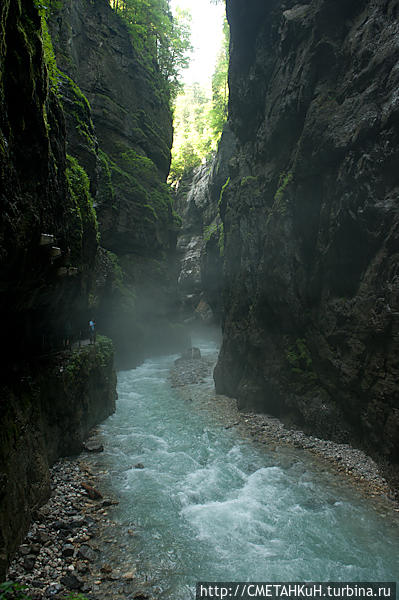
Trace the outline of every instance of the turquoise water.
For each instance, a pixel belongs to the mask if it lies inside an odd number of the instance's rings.
[[[234,429],[225,429],[209,410],[201,411],[171,388],[168,378],[175,357],[169,356],[147,361],[136,369],[118,373],[118,410],[101,428],[106,451],[96,460],[98,467],[108,470],[106,481],[121,502],[111,515],[116,520],[120,556],[112,556],[111,561],[120,560],[126,570],[134,566],[158,588],[158,598],[173,600],[192,599],[196,581],[310,581],[393,581],[399,579],[399,529],[395,517],[363,497],[339,476],[327,471],[302,450],[284,449],[274,452],[241,437]],[[204,341],[201,352],[211,354],[216,353],[216,345]],[[137,463],[144,465],[143,469],[134,468]]]

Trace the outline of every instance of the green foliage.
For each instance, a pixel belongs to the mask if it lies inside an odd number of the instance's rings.
[[[24,592],[26,586],[10,581],[0,584],[0,600],[30,600],[30,596],[27,596]],[[71,593],[66,596],[64,600],[87,600],[86,596],[80,594]]]
[[[227,119],[228,105],[228,77],[229,55],[229,27],[226,18],[223,25],[223,42],[222,47],[218,55],[214,73],[212,77],[212,105],[209,114],[210,122],[215,139],[218,140],[223,130],[224,125]]]
[[[312,358],[309,350],[306,344],[306,340],[303,338],[297,338],[295,344],[286,353],[287,360],[291,366],[292,373],[298,375],[303,379],[310,381],[314,381],[317,380],[317,376],[314,370]]]
[[[217,61],[210,89],[197,83],[184,87],[182,92],[176,98],[174,106],[174,139],[172,151],[172,163],[170,173],[170,181],[175,182],[181,179],[185,173],[209,159],[216,150],[227,116],[228,92],[227,84],[229,33],[227,21],[225,21],[223,28],[223,43]]]
[[[132,36],[133,43],[144,61],[151,70],[151,65],[154,60],[166,84],[166,88],[171,98],[174,98],[179,88],[179,81],[181,70],[187,67],[189,62],[189,53],[192,49],[190,42],[190,23],[191,17],[188,11],[177,9],[175,17],[171,13],[169,0],[110,0],[111,6],[127,23]]]
[[[29,598],[24,592],[26,586],[21,585],[17,583],[11,581],[0,584],[0,600],[29,600]]]
[[[113,364],[114,347],[113,346],[112,340],[102,335],[97,335],[95,347],[96,357],[96,364],[102,368]],[[73,598],[77,600],[80,600],[80,595],[76,596],[71,596],[70,600]]]

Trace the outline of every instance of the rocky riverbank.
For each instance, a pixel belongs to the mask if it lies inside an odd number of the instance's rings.
[[[25,592],[32,600],[76,598],[86,598],[90,600],[105,600],[140,599],[151,598],[139,587],[143,584],[136,579],[134,569],[130,568],[127,560],[123,568],[114,569],[103,557],[103,549],[113,544],[118,545],[118,540],[113,529],[115,525],[108,516],[109,509],[119,502],[115,499],[103,496],[97,488],[91,468],[86,462],[84,453],[78,460],[70,459],[62,459],[51,470],[52,495],[49,501],[36,512],[35,519],[24,542],[21,546],[9,569],[7,580],[26,586]],[[91,451],[102,449],[90,442],[87,446]]]
[[[215,395],[211,390],[207,400],[196,394],[195,384],[200,383],[211,376],[213,363],[208,357],[198,359],[180,359],[176,361],[171,373],[171,383],[187,400],[196,404],[202,409],[211,410],[225,428],[236,427],[245,437],[249,436],[256,442],[269,445],[275,450],[282,445],[305,449],[321,459],[328,462],[333,468],[341,472],[362,488],[365,493],[374,497],[379,496],[389,500],[392,505],[393,510],[399,511],[399,505],[395,499],[395,491],[391,489],[383,475],[381,467],[366,453],[347,444],[342,444],[308,435],[297,429],[291,429],[277,418],[264,414],[260,414],[253,411],[238,411],[236,400],[222,395]]]
[[[27,594],[34,600],[53,598],[63,600],[71,594],[82,594],[89,600],[152,599],[151,580],[137,574],[137,556],[131,556],[127,551],[123,564],[120,560],[123,544],[118,533],[118,528],[112,517],[112,507],[118,503],[117,499],[107,496],[101,483],[107,475],[96,463],[96,451],[102,451],[101,443],[93,439],[85,444],[90,454],[83,454],[77,459],[62,459],[51,470],[52,494],[49,502],[36,512],[35,519],[25,541],[9,569],[8,579],[27,586]],[[391,499],[391,492],[376,463],[362,451],[343,444],[338,444],[306,435],[300,431],[287,428],[280,420],[266,415],[239,411],[235,400],[222,395],[215,396],[211,377],[214,364],[214,356],[196,357],[176,360],[170,374],[171,384],[186,402],[190,402],[190,410],[200,413],[206,411],[221,428],[236,428],[242,437],[250,438],[256,443],[266,445],[268,449],[277,452],[280,446],[291,446],[312,453],[325,469],[340,471],[344,477],[358,485],[366,493],[383,502],[385,509],[399,511],[398,505]],[[133,523],[127,533],[133,537],[136,533]],[[113,555],[119,557],[114,565]],[[135,468],[143,468],[138,463]]]

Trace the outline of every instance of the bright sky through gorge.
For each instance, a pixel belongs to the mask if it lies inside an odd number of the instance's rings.
[[[192,15],[192,21],[191,25],[192,33],[191,41],[193,49],[190,65],[182,74],[184,83],[191,84],[195,82],[207,84],[213,72],[215,64],[216,57],[220,47],[222,36],[222,25],[225,12],[225,7],[224,2],[217,5],[211,4],[209,0],[171,0],[172,11],[176,11],[176,7],[190,11]]]

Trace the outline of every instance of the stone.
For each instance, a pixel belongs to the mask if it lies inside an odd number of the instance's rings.
[[[126,580],[132,580],[134,579],[136,574],[136,570],[130,570],[122,575],[122,578]]]
[[[95,561],[97,557],[96,553],[90,546],[86,545],[82,545],[78,550],[78,556],[83,559],[88,561],[91,562]]]
[[[67,544],[63,546],[62,550],[62,554],[64,557],[68,557],[73,556],[75,549],[75,547],[71,544]]]
[[[101,493],[92,486],[86,483],[87,482],[82,482],[82,486],[85,491],[86,491],[88,496],[93,500],[102,499],[102,497]]]
[[[66,574],[68,575],[63,576],[60,581],[65,587],[71,590],[80,590],[82,586],[82,581],[78,579],[75,575],[71,574]]]
[[[23,561],[23,566],[26,571],[33,571],[35,564],[35,557],[31,555],[29,555],[25,557]]]
[[[106,563],[102,565],[100,569],[101,571],[102,572],[108,574],[112,573],[113,570],[110,564],[108,563]]]
[[[134,466],[135,469],[142,469],[146,468],[144,466],[144,464],[140,463],[136,463]]]
[[[103,445],[100,441],[96,440],[89,440],[85,442],[84,442],[83,446],[86,451],[92,453],[99,453],[104,451],[104,447]]]

